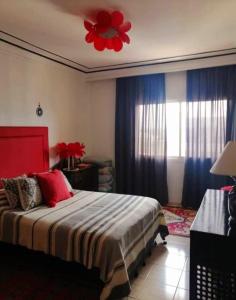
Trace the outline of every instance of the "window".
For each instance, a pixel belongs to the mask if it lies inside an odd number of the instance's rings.
[[[166,118],[167,140],[167,156],[172,157],[173,157],[185,156],[185,152],[186,130],[186,102],[171,102],[166,104]]]
[[[138,137],[142,136],[142,138],[138,138],[137,148],[138,150],[138,154],[142,154],[148,156],[159,155],[163,149],[158,149],[157,145],[159,141],[163,141],[165,138],[163,134],[163,128],[159,131],[159,127],[163,127],[163,122],[166,117],[166,121],[167,157],[184,157],[186,153],[186,118],[187,102],[170,102],[165,104],[157,104],[159,108],[155,110],[156,104],[149,104],[147,108],[140,104],[137,108],[137,123]],[[218,140],[220,138],[216,134],[222,134],[222,132],[218,132],[215,125],[222,121],[224,125],[225,123],[227,111],[227,100],[222,100],[217,102],[220,105],[213,105],[211,101],[193,102],[188,104],[189,106],[189,128],[192,133],[193,131],[191,125],[196,123],[196,119],[200,119],[199,124],[204,124],[202,131],[207,129],[209,138],[205,149],[206,155],[210,155],[212,147],[215,147],[214,140]],[[205,134],[197,134],[194,139],[199,144],[206,144],[201,142],[201,138],[205,136]],[[149,112],[149,118],[143,118],[145,109]],[[159,111],[159,115],[156,115],[155,111]],[[148,147],[144,149],[144,145],[148,145]],[[148,141],[148,143],[144,143],[143,140]]]

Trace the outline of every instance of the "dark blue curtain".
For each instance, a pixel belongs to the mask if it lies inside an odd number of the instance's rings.
[[[161,204],[166,204],[168,200],[167,182],[166,144],[165,82],[165,78],[164,74],[151,75],[123,78],[117,79],[116,84],[116,122],[115,141],[116,175],[117,192],[127,194],[131,194],[142,195],[156,198]]]
[[[185,170],[183,191],[182,204],[185,207],[191,207],[197,209],[200,205],[206,189],[211,188],[219,188],[226,184],[230,184],[228,177],[213,175],[208,172],[212,165],[222,151],[227,141],[235,139],[236,101],[236,66],[226,66],[206,69],[192,70],[187,72],[187,110],[186,114],[187,118],[186,153]]]

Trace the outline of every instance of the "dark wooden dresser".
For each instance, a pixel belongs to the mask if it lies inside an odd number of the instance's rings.
[[[218,190],[207,190],[192,226],[190,230],[190,300],[200,299],[201,300],[210,300],[208,299],[221,300],[236,299],[236,238],[228,235],[228,220],[227,199],[227,195],[225,192]]]
[[[76,170],[72,170],[70,171],[66,170],[62,170],[65,175],[70,183],[74,189],[86,190],[91,191],[98,191],[98,170],[97,166],[93,165],[90,165],[90,166]]]

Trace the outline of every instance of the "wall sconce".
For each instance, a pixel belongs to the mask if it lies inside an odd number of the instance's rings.
[[[43,110],[40,105],[40,103],[39,103],[36,109],[36,114],[39,118],[40,117],[43,115]]]

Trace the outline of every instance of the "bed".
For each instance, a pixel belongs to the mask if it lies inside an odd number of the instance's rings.
[[[139,264],[144,258],[148,249],[150,248],[159,232],[164,239],[168,232],[160,203],[154,199],[146,197],[83,191],[74,191],[74,196],[64,201],[58,203],[56,207],[52,208],[42,205],[28,211],[17,209],[10,209],[4,196],[0,196],[0,240],[5,243],[22,246],[35,251],[39,251],[62,259],[66,261],[73,261],[91,270],[95,268],[99,270],[99,277],[104,285],[99,299],[115,299],[128,295],[130,291],[130,278]],[[0,177],[16,176],[23,172],[40,172],[48,169],[48,155],[47,128],[43,127],[0,127],[0,144],[5,152],[5,161],[12,161],[12,152],[5,149],[11,146],[19,147],[21,152],[17,166],[11,165],[11,170],[6,170],[7,166],[5,162],[5,169],[1,168]],[[29,140],[30,144],[26,145]]]

